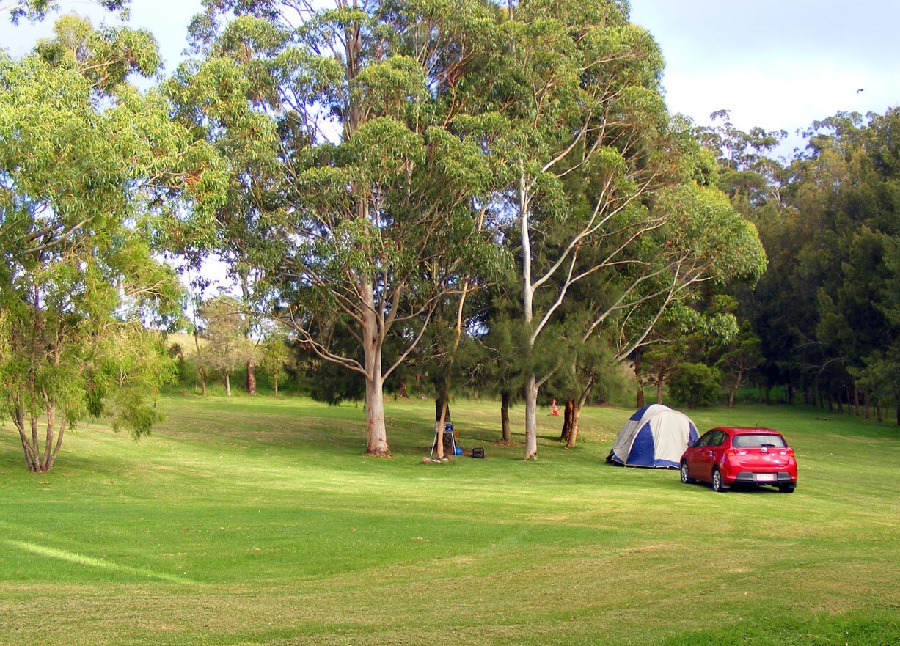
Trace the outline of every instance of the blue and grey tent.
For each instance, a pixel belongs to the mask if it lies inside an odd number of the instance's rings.
[[[608,462],[628,466],[670,468],[678,468],[680,458],[689,443],[695,441],[698,437],[696,426],[685,414],[660,404],[653,404],[636,411],[620,431],[607,459]]]

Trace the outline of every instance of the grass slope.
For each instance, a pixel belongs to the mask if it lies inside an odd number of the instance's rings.
[[[361,406],[327,408],[304,399],[171,397],[165,400],[169,419],[150,437],[135,443],[100,425],[86,425],[70,436],[51,474],[29,475],[10,424],[0,430],[0,643],[133,644],[887,644],[900,642],[899,435],[896,428],[847,417],[815,418],[822,413],[771,406],[705,410],[692,415],[701,430],[718,423],[770,425],[783,431],[798,451],[800,482],[793,496],[759,490],[716,495],[705,486],[682,486],[675,471],[623,469],[605,465],[603,459],[630,410],[597,407],[584,412],[580,447],[567,452],[557,441],[560,419],[540,415],[540,460],[522,462],[522,446],[499,447],[496,402],[454,402],[454,420],[464,447],[485,446],[487,459],[459,458],[445,465],[421,465],[431,440],[432,402],[390,402],[387,410],[392,460],[364,458],[364,416]],[[523,428],[522,409],[514,410],[514,428]]]

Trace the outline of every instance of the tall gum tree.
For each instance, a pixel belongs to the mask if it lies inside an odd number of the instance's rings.
[[[659,345],[666,330],[682,338],[708,320],[692,308],[698,298],[708,299],[726,286],[729,281],[744,280],[754,284],[766,269],[766,257],[755,228],[733,208],[726,195],[715,187],[715,165],[689,133],[685,124],[676,119],[671,126],[671,156],[679,162],[680,172],[674,173],[670,185],[659,188],[645,200],[652,220],[662,225],[642,233],[640,241],[619,249],[619,237],[602,236],[582,252],[583,259],[576,273],[590,271],[578,286],[574,301],[566,304],[564,315],[580,322],[574,360],[577,366],[584,363],[581,393],[574,402],[572,431],[567,438],[567,447],[575,447],[578,415],[598,378],[644,349]],[[738,330],[731,314],[713,317],[706,324],[724,338]],[[604,361],[597,362],[588,351],[582,363],[580,348],[589,346],[600,335],[610,350]]]
[[[383,388],[386,377],[402,363],[419,341],[441,296],[462,291],[462,277],[483,257],[495,262],[500,253],[476,224],[492,177],[479,141],[453,125],[471,104],[471,75],[479,72],[497,14],[494,6],[462,0],[397,3],[338,0],[332,9],[312,10],[307,2],[209,0],[193,29],[201,48],[216,54],[216,44],[230,43],[219,52],[251,79],[245,101],[254,113],[268,115],[277,133],[277,192],[281,201],[270,209],[268,225],[251,231],[257,242],[253,254],[268,270],[281,300],[280,314],[307,348],[326,360],[360,374],[366,381],[367,453],[377,456],[390,455],[384,416]],[[347,353],[332,341],[337,330],[350,333],[356,341],[355,351]],[[400,346],[389,365],[384,365],[384,344],[392,336]],[[207,95],[210,110],[216,105],[218,90]]]
[[[561,311],[565,326],[557,326],[564,337],[554,342],[561,356],[571,363],[567,370],[575,377],[576,387],[567,409],[569,417],[564,438],[567,448],[574,448],[577,441],[580,412],[598,384],[610,381],[620,370],[620,365],[644,351],[643,363],[656,363],[672,344],[705,330],[720,343],[729,342],[737,333],[737,323],[729,313],[702,313],[694,309],[696,301],[710,299],[731,281],[745,280],[752,284],[762,275],[766,265],[766,257],[754,226],[743,219],[731,206],[726,196],[716,189],[686,183],[680,187],[661,190],[653,202],[652,209],[666,212],[667,224],[648,235],[645,244],[637,246],[610,265],[597,265],[593,275],[579,282]],[[583,252],[592,259],[602,254]]]
[[[644,201],[670,178],[672,161],[667,153],[668,118],[658,85],[663,62],[656,44],[647,32],[629,22],[625,3],[578,0],[567,4],[540,0],[510,4],[505,30],[506,47],[498,79],[487,96],[492,108],[506,120],[505,134],[493,141],[494,153],[506,160],[507,203],[518,219],[521,262],[522,319],[526,330],[526,354],[534,357],[540,338],[547,333],[573,285],[595,273],[598,268],[624,262],[625,251],[665,224],[665,216],[647,210]],[[556,368],[537,374],[532,368],[525,375],[525,459],[537,458],[536,409],[538,390]],[[603,255],[590,260],[584,254],[600,240],[605,240]]]

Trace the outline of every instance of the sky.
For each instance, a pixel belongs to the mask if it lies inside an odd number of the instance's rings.
[[[900,103],[900,2],[892,0],[656,0],[631,0],[631,20],[647,29],[659,43],[666,62],[663,84],[670,112],[686,114],[699,124],[707,124],[712,111],[727,109],[735,126],[745,131],[757,126],[770,130],[787,130],[791,137],[778,153],[789,156],[792,148],[802,144],[794,132],[840,111],[875,112],[881,114]],[[132,24],[150,29],[158,38],[168,73],[174,70],[184,47],[188,21],[201,7],[201,0],[132,0]],[[0,14],[0,45],[16,57],[26,53],[34,43],[36,30],[27,26],[11,27],[6,15]],[[64,8],[84,13],[92,9],[90,0],[60,0]],[[39,28],[49,35],[51,21]],[[0,9],[9,5],[12,0],[0,0]]]
[[[873,112],[881,114],[900,103],[900,2],[891,0],[646,0],[632,0],[631,20],[649,31],[660,45],[667,66],[663,80],[670,112],[680,112],[705,125],[711,112],[727,108],[735,125],[745,131],[757,126],[770,130],[787,130],[792,136],[789,143],[801,144],[794,131],[842,111]]]

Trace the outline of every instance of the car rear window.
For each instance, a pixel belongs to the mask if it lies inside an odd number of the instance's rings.
[[[737,435],[733,437],[732,443],[735,448],[758,448],[764,445],[771,446],[777,448],[782,448],[786,447],[786,443],[782,437],[778,435],[764,434],[755,434],[751,435]]]

